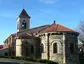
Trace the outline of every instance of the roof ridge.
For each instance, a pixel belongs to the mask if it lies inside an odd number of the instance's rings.
[[[41,27],[48,26],[49,24],[45,25],[39,26],[38,27],[32,28],[30,29],[33,29]]]

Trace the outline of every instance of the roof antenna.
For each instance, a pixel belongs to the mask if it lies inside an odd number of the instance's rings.
[[[53,24],[56,24],[56,21],[54,19]]]

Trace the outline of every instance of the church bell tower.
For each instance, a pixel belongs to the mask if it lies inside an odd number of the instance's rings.
[[[17,32],[23,31],[29,29],[30,27],[30,17],[25,10],[24,8],[18,17],[17,20]]]

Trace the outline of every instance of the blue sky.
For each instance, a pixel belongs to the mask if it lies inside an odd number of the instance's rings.
[[[54,19],[55,21],[56,19],[56,23],[65,26],[74,30],[76,30],[80,22],[80,20],[84,20],[84,0],[0,0],[0,44],[3,44],[3,41],[11,34],[16,32],[16,20],[18,15],[19,15],[23,8],[24,8],[31,17],[31,21],[30,24],[31,28],[38,26],[44,25],[47,24],[52,24]]]

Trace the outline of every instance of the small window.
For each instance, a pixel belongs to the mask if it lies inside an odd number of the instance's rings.
[[[34,47],[35,46],[31,45],[31,53],[34,53]]]
[[[41,44],[41,53],[45,52],[44,51],[44,47],[42,43]]]
[[[53,53],[57,53],[57,43],[54,43],[53,46]]]
[[[6,56],[8,56],[8,53],[3,54]]]
[[[21,28],[20,27],[20,24],[18,22],[17,24],[17,29]]]
[[[74,53],[74,44],[72,43],[70,43],[70,52],[71,54]]]
[[[28,44],[28,42],[25,42],[25,44]]]
[[[26,21],[22,22],[22,28],[25,29],[26,29],[26,22],[24,22]]]
[[[28,50],[26,46],[25,48],[25,54],[27,57],[27,51],[28,53],[27,49]]]

